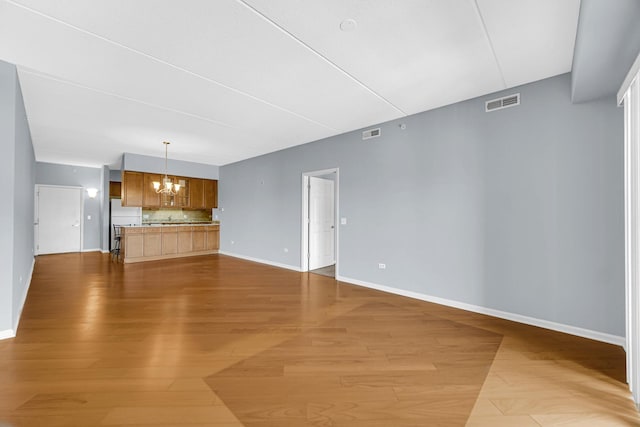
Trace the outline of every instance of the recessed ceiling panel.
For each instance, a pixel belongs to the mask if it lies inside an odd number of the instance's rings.
[[[580,0],[520,0],[516,1],[494,0],[477,0],[482,15],[508,87],[524,84],[571,71],[580,5]]]
[[[291,127],[301,126],[335,131],[334,129],[285,109],[245,95],[214,82],[105,41],[21,9],[15,7],[12,22],[7,22],[0,31],[0,38],[12,38],[13,42],[0,44],[0,54],[10,62],[89,88],[193,115],[237,128],[269,133],[281,129],[284,123]],[[40,28],[36,33],[32,28]]]
[[[19,75],[29,119],[37,161],[57,162],[64,157],[67,163],[95,166],[113,163],[124,151],[161,157],[163,153],[162,140],[172,140],[172,158],[216,165],[229,163],[238,159],[236,152],[249,153],[256,151],[262,153],[259,143],[253,144],[247,142],[264,140],[273,142],[280,141],[271,134],[262,136],[187,115],[68,84],[21,69]],[[58,140],[64,140],[64,144],[53,143]]]
[[[244,4],[233,0],[173,2],[160,2],[152,0],[139,0],[134,2],[123,0],[45,2],[28,0],[20,0],[19,3],[80,29],[218,83],[224,86],[301,115],[338,131],[350,130],[373,122],[401,116],[402,112],[354,80]]]
[[[289,0],[192,0],[184,2],[145,0],[61,0],[53,2],[38,0],[0,0],[0,59],[18,65],[37,160],[90,165],[110,164],[124,152],[162,156],[161,140],[172,140],[173,158],[220,165],[361,128],[569,71],[577,23],[579,0],[327,0],[312,2]]]
[[[369,1],[347,0],[330,0],[314,2],[302,2],[294,0],[246,0],[249,4],[359,80],[408,113],[415,113],[473,97],[479,94],[504,89],[504,84],[473,0],[413,0],[401,1],[385,0]],[[349,31],[341,31],[341,22],[352,19],[357,25]],[[465,90],[472,85],[472,91]]]

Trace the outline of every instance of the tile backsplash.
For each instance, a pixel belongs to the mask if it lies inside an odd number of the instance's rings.
[[[168,222],[177,223],[204,222],[212,222],[212,210],[193,210],[171,209],[142,209],[142,224],[151,223],[164,223]]]

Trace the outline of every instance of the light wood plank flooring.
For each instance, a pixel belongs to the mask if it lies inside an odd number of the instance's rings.
[[[624,381],[624,351],[619,347],[345,284],[320,275],[303,274],[218,255],[125,265],[110,262],[107,254],[89,253],[39,256],[16,339],[0,341],[0,427],[9,426],[376,426],[640,426],[640,420]]]

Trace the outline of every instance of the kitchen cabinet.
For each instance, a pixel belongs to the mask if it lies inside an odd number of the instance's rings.
[[[178,231],[178,253],[185,253],[192,252],[192,235],[191,226],[181,226]]]
[[[144,173],[143,207],[152,208],[160,208],[161,195],[157,193],[153,186],[153,182],[159,182],[162,184],[163,175],[158,174]]]
[[[217,204],[218,182],[217,180],[210,180],[206,179],[208,180],[203,180],[204,204],[204,209],[210,209],[217,208]]]
[[[160,207],[171,208],[178,208],[189,207],[189,179],[184,177],[168,176],[172,183],[177,184],[175,183],[180,183],[180,188],[175,195],[162,194],[160,200]]]
[[[193,209],[210,209],[217,208],[217,180],[191,178],[190,181],[190,207]]]
[[[143,229],[143,257],[153,257],[158,256],[162,254],[162,235],[160,227],[149,227]]]
[[[162,232],[162,255],[168,255],[177,254],[178,250],[178,227],[174,226],[165,226],[161,228]]]
[[[122,262],[127,263],[139,262],[218,253],[219,249],[219,224],[204,224],[200,225],[122,226],[123,251],[120,258]]]
[[[206,233],[204,227],[200,226],[193,226],[192,229],[192,251],[202,251],[206,250]]]
[[[163,182],[164,174],[147,173],[132,171],[124,171],[121,187],[122,206],[128,206],[152,208],[167,208],[208,209],[217,208],[218,180],[173,176],[167,176],[174,183],[180,183],[180,189],[176,195],[169,195],[156,192],[153,186],[153,182]]]
[[[190,181],[190,208],[195,209],[205,209],[204,183],[205,180],[201,179],[193,178]]]
[[[111,181],[110,180],[109,187],[109,197],[110,199],[115,198],[121,198],[122,196],[122,189],[121,182]]]
[[[142,172],[124,171],[122,175],[122,179],[121,192],[122,206],[135,207],[139,207],[143,206],[144,175]]]
[[[121,259],[124,260],[125,256],[130,259],[134,260],[143,257],[143,237],[142,228],[134,228],[124,227],[120,230],[122,230],[121,238],[124,243],[121,247]],[[127,233],[125,238],[124,232]]]
[[[213,251],[219,251],[219,225],[208,225],[204,226],[206,235],[206,250]]]

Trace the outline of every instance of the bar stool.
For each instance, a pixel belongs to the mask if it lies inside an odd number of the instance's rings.
[[[114,224],[113,226],[113,230],[114,246],[111,250],[111,259],[114,260],[119,261],[120,256],[121,242],[121,226],[119,225]]]

